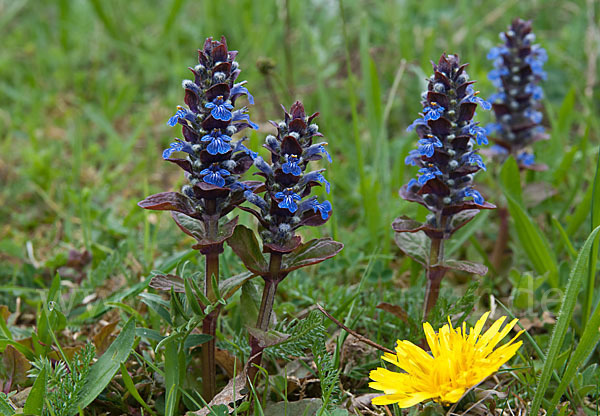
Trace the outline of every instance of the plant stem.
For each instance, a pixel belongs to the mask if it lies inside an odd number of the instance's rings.
[[[439,294],[441,283],[446,271],[446,268],[442,266],[435,266],[443,262],[444,254],[444,238],[432,238],[431,243],[429,261],[427,268],[427,284],[424,302],[423,316],[424,321],[426,321],[431,311],[435,305],[439,296]],[[445,230],[447,218],[440,215],[440,217],[441,229],[445,235]]]
[[[216,326],[220,308],[216,308],[204,318],[202,326],[202,333],[211,336],[211,340],[202,345],[202,386],[203,398],[207,403],[211,401],[216,393],[216,362],[215,358],[216,342]],[[203,252],[205,259],[204,295],[209,299],[215,299],[215,294],[213,286],[213,275],[217,284],[219,280],[219,257],[221,245],[217,245]],[[216,200],[206,200],[206,211],[210,219],[205,221],[205,225],[208,239],[211,241],[215,241],[218,234],[218,218],[215,218]]]
[[[508,216],[508,212],[506,208],[498,208],[499,225],[498,234],[493,250],[491,259],[491,263],[496,271],[498,274],[503,263],[502,262],[504,255],[508,242],[509,237]]]
[[[211,340],[202,345],[202,377],[203,397],[206,402],[210,402],[216,393],[216,362],[215,358],[216,340],[216,325],[220,308],[216,308],[204,318],[202,326],[202,333],[212,336]],[[219,253],[209,253],[205,255],[206,264],[205,296],[209,298],[214,298],[214,291],[212,285],[212,275],[216,276],[218,282],[219,262]]]
[[[282,253],[270,253],[269,273],[268,277],[264,278],[265,282],[259,313],[257,320],[256,328],[265,333],[268,329],[273,307],[276,292],[278,285],[285,276],[280,276],[282,257]],[[261,365],[263,351],[265,346],[261,345],[261,341],[250,334],[251,358],[248,367],[248,379],[253,383],[258,371],[257,366]]]

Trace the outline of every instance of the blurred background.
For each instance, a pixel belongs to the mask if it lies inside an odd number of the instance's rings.
[[[548,52],[544,122],[552,132],[552,140],[537,145],[537,159],[551,167],[548,172],[529,174],[556,187],[556,196],[536,207],[533,213],[553,212],[561,222],[569,220],[593,177],[595,147],[598,142],[598,106],[599,3],[595,0],[497,1],[465,0],[446,2],[430,0],[363,1],[305,0],[187,0],[151,1],[94,0],[50,1],[0,0],[0,273],[6,304],[12,301],[6,289],[45,287],[56,268],[68,266],[73,282],[109,292],[132,283],[189,249],[190,240],[173,226],[168,214],[143,212],[135,203],[151,193],[178,189],[185,181],[177,167],[162,161],[161,152],[181,132],[165,125],[183,99],[181,80],[192,77],[187,68],[197,63],[197,52],[206,37],[226,35],[230,49],[239,50],[238,60],[256,104],[250,107],[250,115],[262,128],[250,134],[250,147],[257,151],[269,129],[267,121],[282,118],[281,103],[288,108],[297,98],[304,102],[308,112],[320,111],[318,122],[334,159],[326,174],[332,185],[333,218],[323,230],[309,231],[330,235],[347,245],[343,253],[318,269],[332,278],[309,283],[299,277],[285,282],[304,296],[329,299],[335,294],[320,286],[358,282],[365,273],[371,282],[397,281],[402,288],[419,279],[418,266],[402,257],[392,241],[391,220],[402,213],[422,220],[426,212],[398,198],[397,190],[417,172],[404,164],[405,155],[415,146],[416,135],[405,130],[421,110],[420,97],[432,65],[443,52],[459,54],[484,98],[495,92],[486,75],[493,65],[485,56],[514,17],[532,19],[537,40]],[[488,213],[448,248],[455,256],[485,262],[496,233]],[[500,204],[492,167],[475,179],[487,199]],[[570,227],[574,239],[586,237],[582,219]],[[73,265],[88,262],[88,251],[92,270],[83,277]],[[476,116],[486,125],[491,114],[482,112]],[[526,257],[516,254],[513,262],[527,264]],[[473,244],[461,246],[468,238]]]

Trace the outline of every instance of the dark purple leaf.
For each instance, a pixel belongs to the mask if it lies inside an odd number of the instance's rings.
[[[248,327],[248,333],[258,341],[259,345],[263,348],[271,347],[282,343],[286,341],[290,336],[289,334],[281,333],[277,331],[272,330],[268,331],[263,331],[257,328]]]
[[[169,158],[164,160],[176,164],[184,170],[189,173],[193,172],[192,166],[190,161],[186,159],[176,158]]]
[[[480,205],[472,201],[466,201],[459,205],[446,206],[443,210],[443,215],[447,216],[454,215],[462,211],[466,210],[479,209],[479,210],[484,209],[496,209],[496,206],[490,203],[486,202]]]
[[[163,291],[171,291],[172,288],[174,292],[183,293],[185,292],[184,280],[180,277],[176,275],[170,274],[165,275],[157,275],[153,276],[149,284],[149,286],[155,289]]]
[[[437,229],[425,223],[425,224],[419,222],[411,219],[405,216],[403,216],[395,219],[392,224],[392,228],[399,233],[406,233],[404,232],[414,233],[419,231],[423,231],[431,238],[443,238],[443,233]]]
[[[467,102],[460,104],[458,122],[468,121],[472,119],[474,114],[477,107],[476,103]]]
[[[180,212],[187,215],[193,215],[196,211],[192,205],[191,201],[185,195],[175,192],[165,192],[153,195],[152,195],[141,201],[137,205],[145,209],[156,210],[167,210]]]
[[[376,308],[383,310],[392,314],[400,319],[405,323],[410,324],[410,319],[408,314],[402,307],[385,302],[377,304]]]
[[[454,260],[448,259],[443,262],[442,266],[448,269],[451,269],[466,272],[483,276],[487,273],[488,269],[485,265],[473,262],[465,261]]]
[[[289,253],[293,251],[299,247],[302,241],[301,236],[293,236],[287,243],[283,245],[276,243],[264,243],[264,248],[265,252],[285,254]]]
[[[455,232],[464,226],[474,218],[480,211],[479,209],[468,209],[457,213],[452,217],[451,222],[451,227],[450,225],[451,230],[450,232],[451,234]]]
[[[341,243],[328,238],[323,238],[321,239],[313,239],[299,246],[297,249],[283,257],[282,266],[282,271],[289,272],[296,269],[319,263],[336,255],[343,249],[344,245]]]

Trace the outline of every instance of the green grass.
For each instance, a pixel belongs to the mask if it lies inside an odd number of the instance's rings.
[[[256,100],[249,113],[262,129],[250,135],[250,146],[257,150],[269,129],[267,121],[281,118],[280,103],[287,107],[300,98],[309,112],[320,111],[318,122],[335,161],[328,168],[334,216],[324,228],[307,230],[305,237],[332,236],[347,246],[335,259],[291,274],[283,283],[274,309],[279,319],[293,319],[316,303],[375,342],[391,347],[397,338],[419,339],[415,329],[376,307],[381,301],[401,305],[418,324],[424,287],[423,270],[395,247],[390,222],[401,214],[424,220],[425,210],[399,199],[397,190],[417,172],[403,163],[417,136],[404,130],[420,111],[420,96],[433,61],[443,52],[459,53],[483,98],[494,92],[486,76],[492,65],[484,57],[514,16],[533,19],[538,42],[548,49],[545,118],[552,140],[536,145],[537,158],[551,169],[521,176],[522,198],[510,173],[495,166],[475,179],[489,201],[511,210],[510,251],[502,268],[479,279],[474,317],[491,307],[490,294],[505,303],[516,317],[540,318],[545,307],[543,293],[566,287],[575,258],[592,229],[599,225],[598,147],[600,136],[598,74],[589,73],[597,57],[600,9],[594,1],[421,1],[246,0],[141,2],[86,0],[45,2],[0,0],[0,301],[13,313],[5,325],[0,351],[11,341],[37,336],[41,326],[50,345],[54,335],[65,352],[97,333],[101,324],[135,315],[138,325],[165,335],[169,325],[156,303],[141,301],[152,269],[172,273],[177,265],[188,273],[202,269],[201,261],[166,213],[146,213],[135,204],[149,194],[178,189],[185,181],[177,168],[161,161],[161,152],[178,132],[164,124],[183,100],[181,80],[186,78],[205,37],[226,35],[230,48],[239,50],[242,75]],[[565,368],[574,386],[590,382],[584,370],[600,358],[589,346],[598,342],[585,324],[598,320],[598,243],[591,245],[590,272],[580,279],[585,291],[578,293],[572,319],[561,322],[565,343],[552,343],[553,365],[543,361],[529,340],[511,365],[522,369],[505,376],[511,392],[525,400],[549,404],[559,384],[550,377],[555,370],[561,380]],[[181,356],[170,349],[153,351],[158,341],[145,337],[125,368],[132,380],[116,376],[102,398],[89,406],[97,411],[120,408],[110,393],[121,392],[130,406],[140,406],[140,400],[161,415],[165,410],[165,381],[143,388],[138,397],[125,393],[132,383],[150,383],[156,373],[147,360],[163,370],[172,395],[181,395],[183,405],[193,408],[198,374],[162,367],[163,354]],[[488,263],[497,234],[497,216],[493,212],[460,231],[447,246],[454,258]],[[248,295],[235,295],[226,307],[218,344],[242,360],[248,359],[245,330]],[[372,392],[366,385],[368,371],[380,363],[372,350],[340,364],[342,385],[354,394]],[[471,282],[470,275],[455,273],[444,281],[438,322],[451,310],[458,319],[466,312],[455,306]],[[516,276],[547,274],[525,309],[513,305],[510,271]],[[562,401],[596,415],[597,387],[583,400],[573,388],[561,384]],[[534,326],[529,333],[542,351],[548,352],[553,324]],[[55,313],[43,308],[58,267],[62,283]],[[531,183],[545,182],[555,189],[551,196],[538,203],[530,203]],[[65,266],[71,250],[91,252],[91,264],[82,269]],[[232,276],[244,270],[228,248],[222,261],[222,276]],[[550,386],[540,393],[530,386],[541,373]],[[269,80],[259,71],[258,62],[275,64]],[[198,368],[198,353],[187,356],[189,368]],[[50,346],[36,346],[35,356],[50,354]],[[521,404],[511,395],[505,404],[513,409]],[[488,122],[492,116],[480,110],[478,119]],[[551,315],[559,312],[560,304],[549,307]],[[577,361],[568,363],[570,346]],[[588,344],[575,350],[582,336]],[[76,341],[67,334],[83,333]],[[242,213],[242,223],[253,223]],[[220,375],[221,388],[228,380]]]

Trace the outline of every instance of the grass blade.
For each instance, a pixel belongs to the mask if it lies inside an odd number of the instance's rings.
[[[133,318],[130,318],[125,325],[119,335],[98,360],[91,368],[84,382],[83,388],[74,405],[75,408],[85,409],[104,389],[109,383],[119,369],[121,363],[128,358],[134,343],[135,337],[135,322]]]
[[[136,388],[134,383],[124,363],[121,363],[120,366],[122,378],[125,385],[128,391],[135,399],[141,405],[152,415],[156,414],[148,405],[143,399],[140,395]]]
[[[180,397],[179,388],[183,386],[183,377],[185,374],[185,359],[183,351],[179,351],[181,336],[171,337],[165,344],[164,360],[165,376],[166,399],[165,408],[165,416],[170,416],[175,415],[178,407]]]
[[[543,369],[535,393],[530,414],[537,415],[544,395],[548,387],[549,381],[570,323],[573,315],[580,289],[586,276],[590,253],[595,238],[600,230],[598,226],[589,236],[581,250],[571,271],[566,287],[562,303],[550,342]]]
[[[547,240],[538,227],[532,220],[521,205],[509,194],[505,194],[507,200],[510,214],[515,222],[515,226],[518,238],[522,245],[529,259],[538,273],[541,274],[549,273],[548,280],[551,286],[555,288],[558,287],[558,267],[554,256]]]
[[[25,405],[23,409],[23,413],[25,414],[42,415],[43,405],[46,393],[47,375],[46,366],[44,366],[37,376],[30,392],[27,398]]]
[[[582,326],[585,327],[587,320],[590,315],[592,307],[595,287],[595,279],[598,249],[598,243],[596,240],[591,248],[590,265],[588,271],[588,276],[586,288],[586,295],[584,299],[582,321]],[[599,175],[600,171],[600,151],[597,156],[597,164],[593,184],[591,207],[591,231],[600,225],[600,205],[599,201],[600,195],[600,179]]]

